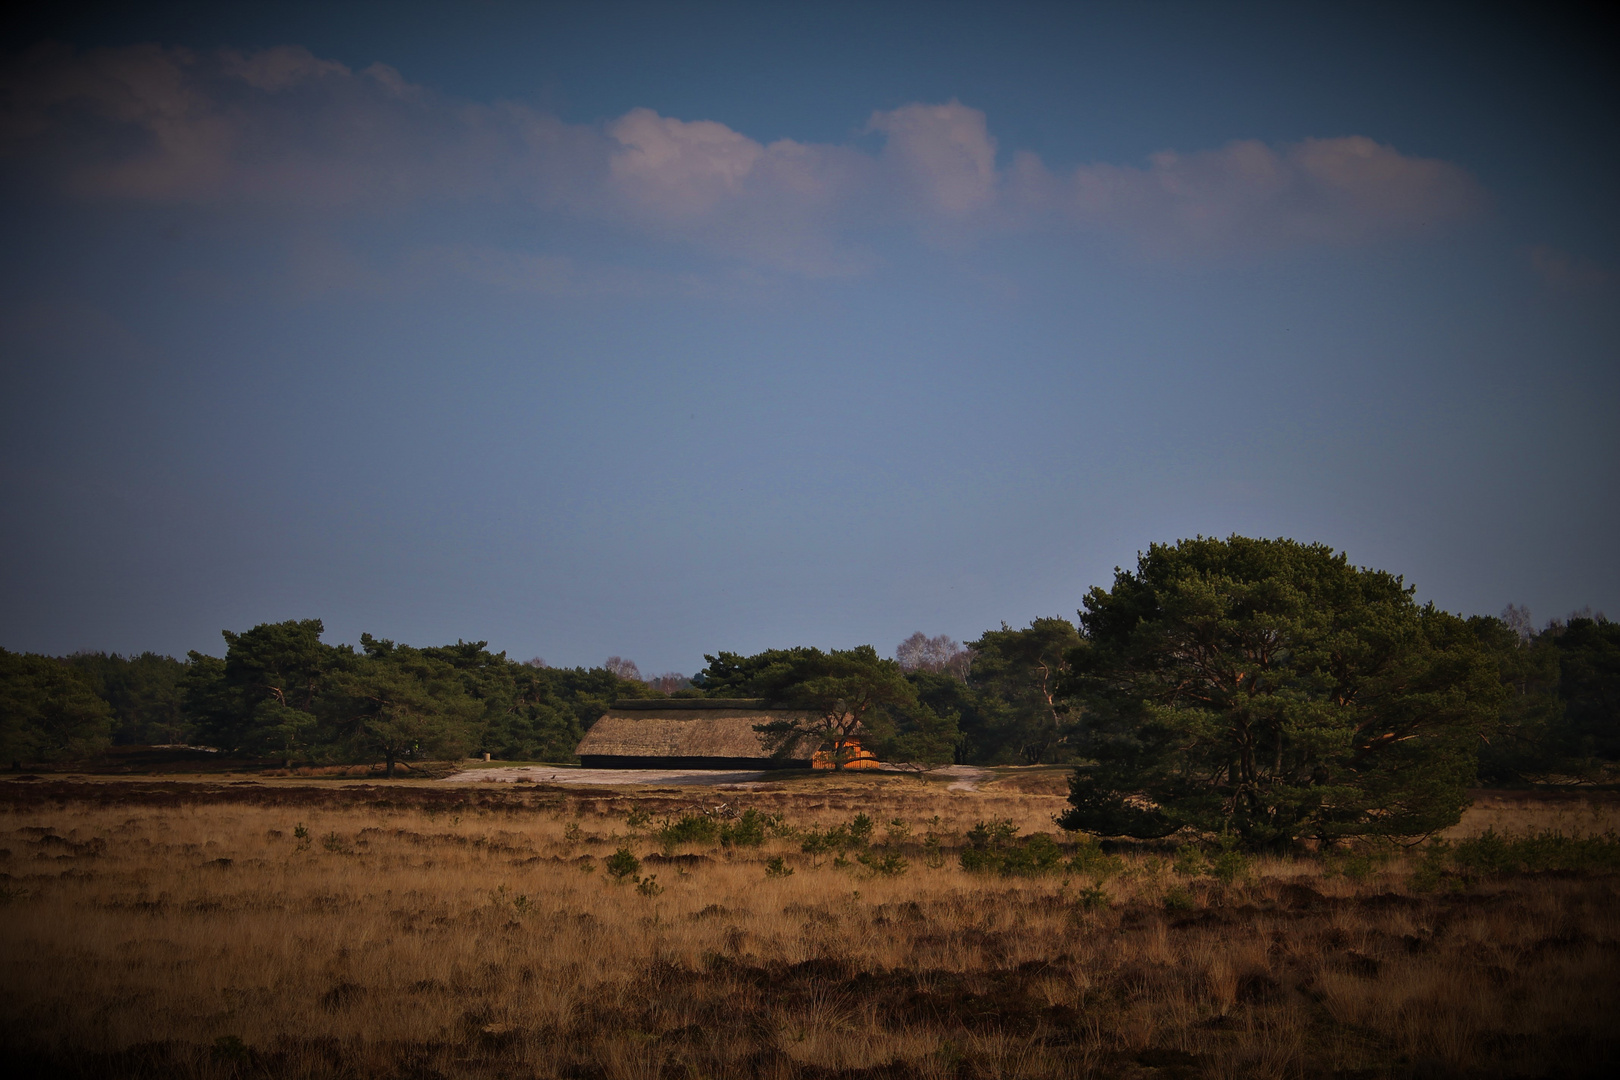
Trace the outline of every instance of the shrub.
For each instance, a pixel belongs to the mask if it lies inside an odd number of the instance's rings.
[[[1017,838],[1016,827],[1009,821],[996,819],[989,822],[979,822],[967,835],[969,846],[961,851],[960,860],[963,869],[971,872],[994,873],[1004,876],[1037,876],[1062,869],[1062,850],[1048,834],[1034,834],[1021,840]]]
[[[651,813],[640,807],[633,807],[626,816],[626,823],[628,828],[633,831],[637,831],[651,822]]]
[[[857,855],[857,861],[879,876],[896,876],[903,875],[909,867],[908,861],[896,852],[888,852],[880,856],[873,852],[866,851]]]
[[[700,814],[688,814],[675,821],[666,820],[658,832],[658,839],[667,850],[683,843],[693,843],[706,844],[715,842],[720,836],[720,825],[710,818]]]
[[[638,878],[636,882],[638,894],[651,897],[659,895],[664,888],[656,882],[656,875],[649,875],[644,878]]]
[[[823,830],[809,829],[800,834],[801,849],[805,854],[819,855],[831,851],[844,852],[853,847],[864,847],[873,830],[873,823],[867,815],[860,813],[850,823],[833,826]]]
[[[1477,837],[1459,842],[1449,852],[1452,863],[1464,873],[1478,875],[1546,871],[1620,871],[1620,837],[1612,832],[1599,836],[1571,837],[1552,832],[1516,837],[1503,837],[1489,830]]]
[[[1210,862],[1208,873],[1224,885],[1229,885],[1239,878],[1247,875],[1249,871],[1249,860],[1243,852],[1235,847],[1219,852]]]
[[[1176,858],[1173,864],[1174,871],[1181,876],[1190,877],[1200,876],[1206,870],[1206,860],[1204,854],[1196,845],[1188,844],[1178,848]]]
[[[639,873],[641,862],[627,847],[621,847],[612,855],[603,860],[606,870],[615,881],[622,881]]]
[[[1108,895],[1100,886],[1095,884],[1084,889],[1080,890],[1076,897],[1076,905],[1083,910],[1092,910],[1105,909],[1110,906]]]
[[[722,846],[755,847],[762,845],[766,838],[766,830],[773,823],[770,817],[752,808],[743,812],[735,821],[726,823],[719,828],[719,838]]]
[[[1098,884],[1124,871],[1124,861],[1118,856],[1105,853],[1098,838],[1094,836],[1086,836],[1079,843],[1069,864],[1069,870],[1074,873],[1092,876]]]
[[[794,869],[786,865],[785,860],[782,856],[773,856],[766,861],[766,878],[784,878],[790,876],[794,873]]]
[[[1196,899],[1190,890],[1180,885],[1172,885],[1164,894],[1163,902],[1166,909],[1172,911],[1184,911],[1191,910],[1196,907]]]

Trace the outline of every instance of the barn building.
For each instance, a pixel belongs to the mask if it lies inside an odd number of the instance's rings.
[[[656,699],[618,699],[590,729],[575,750],[585,768],[692,768],[737,769],[808,768],[817,748],[810,739],[802,742],[783,759],[774,758],[754,726],[801,714],[765,708],[758,699],[660,698]]]

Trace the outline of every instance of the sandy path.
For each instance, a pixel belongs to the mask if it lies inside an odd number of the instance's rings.
[[[606,785],[698,786],[752,788],[770,779],[768,771],[680,769],[593,769],[534,766],[471,768],[445,778],[445,782],[494,782],[503,783],[530,782],[548,784],[591,786]]]
[[[588,786],[697,786],[748,789],[757,788],[773,779],[770,771],[680,769],[593,769],[539,766],[496,767],[463,770],[446,778],[442,782],[458,783],[481,782],[509,783],[526,782],[549,784]],[[974,791],[980,781],[990,776],[990,770],[969,766],[952,765],[929,771],[931,778],[947,778],[949,791]],[[904,771],[896,767],[884,766],[884,771]]]

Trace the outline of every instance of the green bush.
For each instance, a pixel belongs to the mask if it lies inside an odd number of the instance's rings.
[[[722,824],[719,829],[719,838],[722,846],[755,847],[764,844],[767,828],[773,823],[772,818],[753,809],[745,810],[735,821]]]
[[[1175,911],[1187,911],[1196,908],[1196,899],[1190,890],[1180,885],[1173,885],[1165,892],[1163,902],[1166,910]]]
[[[1173,867],[1174,871],[1179,875],[1187,877],[1197,877],[1204,873],[1207,867],[1207,863],[1204,854],[1196,845],[1188,844],[1178,848]]]
[[[1078,844],[1068,867],[1070,872],[1093,877],[1098,884],[1124,871],[1124,861],[1118,856],[1105,853],[1102,849],[1099,839],[1094,836],[1086,836]]]
[[[800,834],[801,850],[806,854],[819,855],[834,851],[841,853],[853,847],[864,847],[871,836],[874,825],[868,816],[861,812],[850,823],[833,826],[823,830],[809,829]]]
[[[1240,849],[1232,847],[1217,854],[1210,862],[1208,873],[1224,885],[1230,885],[1236,880],[1247,875],[1249,871],[1249,859]]]
[[[666,849],[673,848],[684,843],[711,844],[720,838],[720,825],[709,817],[699,814],[688,814],[677,820],[671,821],[667,819],[657,833],[657,838]]]
[[[908,861],[896,852],[891,851],[879,856],[876,852],[864,851],[857,855],[857,861],[879,876],[896,876],[903,875],[909,867]]]
[[[1463,873],[1478,875],[1546,871],[1620,871],[1620,837],[1611,831],[1600,836],[1572,837],[1552,832],[1515,837],[1503,837],[1488,829],[1481,836],[1457,842],[1450,850],[1450,861]]]
[[[1076,897],[1076,905],[1083,910],[1094,910],[1105,909],[1110,906],[1108,895],[1100,886],[1095,884],[1084,889],[1080,890]]]
[[[603,860],[609,875],[616,881],[622,881],[639,873],[641,862],[627,847],[621,847],[612,855]]]
[[[784,878],[793,874],[794,870],[786,865],[784,857],[780,856],[773,856],[766,862],[766,878]]]
[[[1003,876],[1036,876],[1059,871],[1063,866],[1063,853],[1058,844],[1048,834],[1035,834],[1019,839],[1014,825],[1008,821],[997,819],[988,822],[979,822],[967,835],[969,846],[961,851],[960,860],[963,869],[971,872],[994,873]]]

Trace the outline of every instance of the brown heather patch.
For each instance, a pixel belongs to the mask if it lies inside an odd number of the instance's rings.
[[[1126,873],[1103,884],[1109,907],[1082,903],[1089,880],[984,878],[926,866],[921,842],[937,814],[949,849],[976,820],[997,816],[1048,831],[1059,796],[1015,791],[952,792],[908,778],[827,776],[742,793],[671,789],[632,793],[478,785],[0,781],[0,1041],[15,1072],[77,1076],[308,1077],[1350,1077],[1606,1075],[1620,1048],[1611,1014],[1620,979],[1620,879],[1600,874],[1513,875],[1418,895],[1399,857],[1361,881],[1325,876],[1315,860],[1261,859],[1241,885],[1175,878],[1164,851],[1125,854]],[[846,821],[858,811],[911,824],[906,874],[885,878],[804,855],[786,838],[742,851],[690,847],[664,859],[646,827],[631,836],[624,815],[637,806],[659,818],[721,801],[781,814],[802,827]],[[1563,804],[1522,808],[1526,829],[1605,823],[1608,812]],[[662,892],[608,882],[602,859],[627,842]],[[1500,833],[1516,819],[1510,801],[1480,806]],[[796,872],[773,880],[763,868],[776,855]]]

